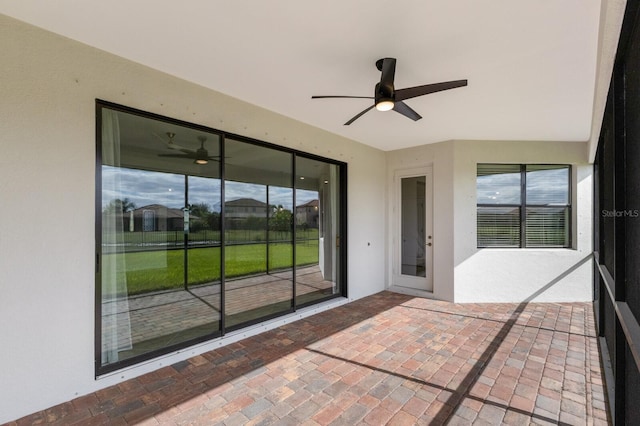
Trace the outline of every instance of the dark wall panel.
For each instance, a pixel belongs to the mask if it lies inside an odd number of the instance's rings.
[[[640,174],[640,118],[640,67],[640,27],[636,27],[631,36],[624,64],[625,94],[624,98],[625,108],[625,181],[625,207],[624,211],[625,229],[625,291],[627,302],[636,319],[640,319],[640,216]]]
[[[598,334],[604,337],[611,361],[614,383],[607,383],[607,389],[616,389],[610,396],[614,424],[639,424],[640,414],[640,367],[632,353],[640,351],[640,343],[624,332],[639,327],[640,311],[640,0],[628,0],[609,92],[600,135],[594,169],[594,251],[599,264],[594,270],[594,307],[597,317]],[[632,315],[624,315],[628,305]]]
[[[628,345],[625,345],[625,398],[624,404],[625,408],[625,424],[629,425],[638,424],[640,417],[640,394],[637,389],[640,389],[640,374],[636,366],[635,361]]]
[[[614,308],[610,297],[606,290],[602,292],[604,300],[602,316],[604,325],[603,330],[605,339],[609,353],[610,359],[615,360],[615,325],[616,321]],[[614,375],[616,374],[615,367],[615,362],[612,362],[612,367],[614,370]]]
[[[615,218],[610,215],[614,210],[614,178],[613,173],[605,173],[603,183],[601,203],[602,211],[603,232],[601,236],[603,253],[602,257],[605,265],[611,275],[615,278]],[[613,170],[614,155],[613,132],[607,131],[604,138],[603,157],[605,171]]]

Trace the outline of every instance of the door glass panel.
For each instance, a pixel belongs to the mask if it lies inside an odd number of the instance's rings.
[[[401,178],[401,274],[418,277],[426,277],[426,255],[425,250],[426,240],[425,230],[426,220],[425,197],[425,189],[426,181],[425,176]]]
[[[219,136],[119,111],[102,108],[101,155],[102,159],[101,174],[102,191],[101,198],[101,366],[104,366],[219,332],[219,276],[213,272],[220,263],[213,247],[204,249],[207,266],[203,272],[194,264],[201,249],[189,232],[190,221],[197,226],[194,214],[190,218],[188,188],[193,192],[195,204],[212,206],[216,203],[215,182],[219,180],[219,163],[208,158],[218,154]],[[206,164],[195,164],[197,150],[203,147],[208,150]],[[201,209],[198,219],[205,219]]]
[[[339,214],[340,210],[339,201],[339,167],[322,161],[297,156],[296,161],[296,288],[296,304],[303,305],[332,296],[341,292],[340,273],[340,237]]]
[[[269,204],[267,233],[268,239],[268,273],[290,280],[293,268],[293,215],[292,211],[293,189],[276,186],[270,186],[268,191],[269,199]]]
[[[221,280],[221,259],[220,182],[219,178],[195,176],[188,176],[188,209],[185,209],[185,231],[188,238],[188,248],[186,254],[187,273],[185,279],[187,291],[200,302],[200,312],[192,312],[196,316],[201,316],[205,314],[205,309],[210,311],[205,315],[219,322],[221,310],[220,300]]]
[[[292,154],[271,149],[235,140],[227,139],[225,143],[226,161],[225,200],[224,205],[225,219],[225,327],[235,327],[291,310],[293,297],[292,264],[292,211],[293,201],[292,178]]]

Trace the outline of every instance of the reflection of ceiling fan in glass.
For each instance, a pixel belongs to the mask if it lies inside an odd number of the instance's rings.
[[[176,150],[181,152],[181,154],[158,154],[158,156],[163,157],[178,158],[193,159],[195,164],[204,165],[211,161],[219,161],[220,156],[209,156],[208,152],[204,147],[204,143],[206,142],[207,138],[201,135],[197,138],[200,143],[200,148],[194,150],[177,145],[173,140],[176,134],[168,131],[166,134],[169,139],[166,141],[158,135],[154,133],[154,135],[166,143],[167,147],[170,149]]]

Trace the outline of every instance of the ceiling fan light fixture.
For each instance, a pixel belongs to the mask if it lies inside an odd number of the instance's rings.
[[[393,109],[394,107],[394,101],[390,99],[382,99],[377,102],[375,106],[378,111],[388,111]]]
[[[197,159],[193,162],[196,164],[200,165],[204,165],[208,164],[208,160],[206,159]]]

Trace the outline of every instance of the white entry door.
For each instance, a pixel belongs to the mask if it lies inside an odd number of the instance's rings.
[[[394,285],[430,292],[433,291],[433,277],[432,262],[434,245],[432,227],[433,204],[432,199],[432,171],[430,166],[425,168],[401,171],[397,172],[395,176],[396,197],[395,208],[396,232],[394,238]]]

